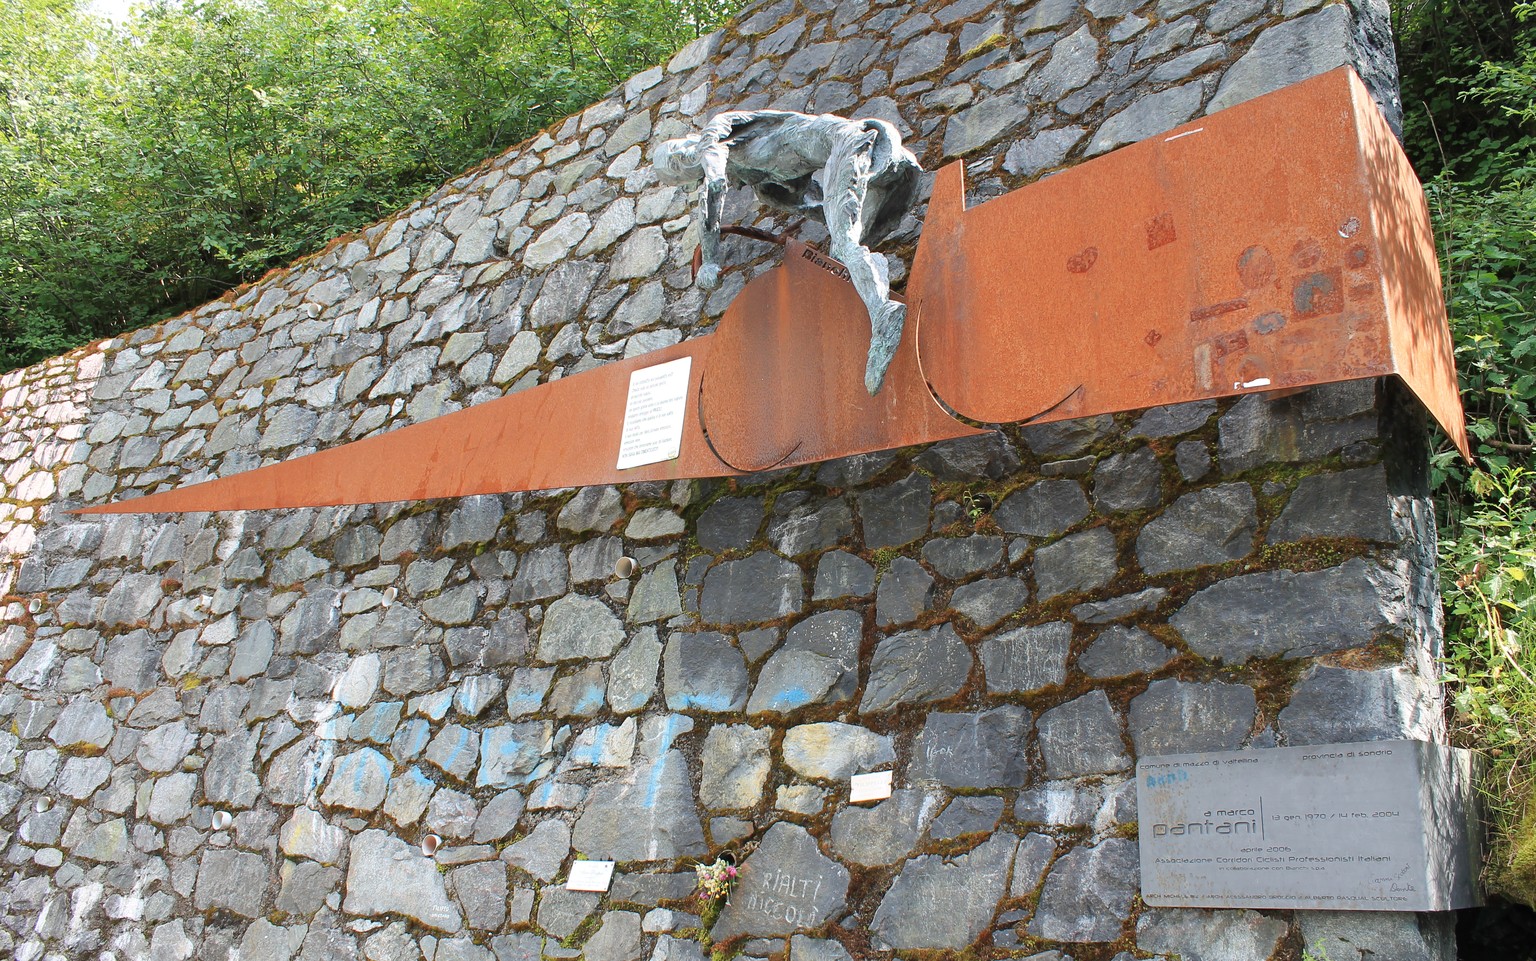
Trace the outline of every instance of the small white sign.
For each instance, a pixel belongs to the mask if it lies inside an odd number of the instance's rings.
[[[566,890],[579,891],[608,892],[615,865],[615,861],[590,861],[578,860],[573,863],[566,886]]]
[[[850,802],[855,803],[887,799],[892,795],[893,771],[877,772],[853,775],[850,782]]]
[[[616,468],[621,470],[673,459],[679,456],[692,360],[691,356],[631,372],[630,382]]]

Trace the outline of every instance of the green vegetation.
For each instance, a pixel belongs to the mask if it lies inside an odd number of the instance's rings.
[[[138,8],[121,26],[81,12],[76,0],[0,0],[0,370],[11,369],[189,308],[387,215],[467,168],[598,99],[606,90],[710,29],[733,9],[737,0],[208,0],[186,3],[169,0]]]
[[[1462,744],[1480,749],[1491,763],[1486,788],[1493,830],[1487,875],[1490,890],[1536,907],[1536,593],[1536,477],[1531,452],[1536,438],[1536,4],[1507,5],[1496,0],[1425,0],[1399,9],[1407,145],[1425,179],[1438,228],[1449,310],[1476,463],[1467,466],[1446,446],[1433,457],[1441,531],[1441,569],[1447,619],[1446,670],[1453,707],[1453,736]]]

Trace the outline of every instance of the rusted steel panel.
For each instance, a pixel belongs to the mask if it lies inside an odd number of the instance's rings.
[[[727,311],[715,334],[700,407],[708,440],[725,464],[746,472],[811,463],[843,456],[983,433],[952,418],[932,399],[919,368],[910,328],[904,336],[881,391],[873,398],[865,391],[862,374],[869,343],[869,317],[840,264],[797,241],[789,241],[782,266],[752,281]]]
[[[82,511],[88,513],[208,511],[371,503],[652,480],[732,475],[980,433],[946,415],[925,387],[910,334],[903,341],[880,396],[869,398],[861,380],[870,329],[865,309],[837,263],[793,241],[785,263],[752,280],[728,308],[715,333],[634,358],[604,366],[417,425],[229,477]],[[622,470],[616,468],[631,372],[687,356],[693,358],[680,454],[675,460]]]
[[[646,480],[712,476],[733,473],[710,452],[699,431],[696,407],[700,375],[707,364],[712,339],[705,337],[664,348],[412,426],[251,471],[140,498],[87,509],[83,513],[166,512],[301,507],[400,501]],[[620,471],[615,468],[631,372],[686,356],[693,357],[681,455],[675,460]]]
[[[1133,145],[966,211],[962,164],[939,171],[908,290],[918,316],[918,352],[936,395],[963,416],[992,423],[1059,420],[1206,398],[1401,373],[1465,454],[1467,447],[1424,198],[1399,148],[1352,70],[1342,68]]]

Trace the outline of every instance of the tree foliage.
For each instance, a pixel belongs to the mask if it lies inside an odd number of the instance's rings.
[[[1485,787],[1494,819],[1486,880],[1491,891],[1536,907],[1536,606],[1536,472],[1531,457],[1536,438],[1536,5],[1482,0],[1423,0],[1400,11],[1406,143],[1420,171],[1433,174],[1427,188],[1436,220],[1456,358],[1476,458],[1468,466],[1446,445],[1434,457],[1441,534],[1440,557],[1446,616],[1446,672],[1453,709],[1453,734],[1464,744],[1480,749],[1492,763]]]
[[[729,11],[732,0],[209,0],[141,6],[121,25],[80,13],[72,0],[0,0],[0,369],[13,368],[195,305],[391,212],[461,171],[599,98],[609,88],[709,29]]]

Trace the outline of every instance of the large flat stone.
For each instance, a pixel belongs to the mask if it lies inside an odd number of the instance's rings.
[[[900,704],[940,700],[957,694],[967,681],[974,664],[972,653],[950,625],[945,624],[927,630],[909,631],[886,638],[879,643],[873,656],[869,680],[859,709],[863,712],[881,711]]]
[[[1138,847],[1134,841],[1112,837],[1095,845],[1078,846],[1058,859],[1047,876],[1036,912],[1028,927],[1030,934],[1050,940],[1069,942],[1108,942],[1120,937],[1122,925],[1130,916],[1140,879]]]
[[[609,657],[624,639],[624,630],[620,619],[601,601],[595,598],[571,594],[554,601],[546,612],[540,635],[537,652],[538,659],[544,663]]]
[[[1353,559],[1333,568],[1315,572],[1274,571],[1228,578],[1198,592],[1169,620],[1195,654],[1233,664],[1276,655],[1305,657],[1367,645],[1394,632],[1411,617],[1400,577],[1366,559]]]
[[[1129,727],[1138,757],[1237,749],[1251,731],[1256,713],[1256,697],[1251,687],[1216,681],[1203,683],[1164,679],[1151,682],[1146,691],[1130,702]]]
[[[747,707],[747,713],[792,711],[811,704],[834,703],[849,699],[855,694],[858,680],[858,656],[863,634],[863,617],[856,611],[835,610],[817,614],[796,625],[790,630],[783,646],[770,656],[762,668]]]
[[[1251,487],[1245,483],[1231,483],[1186,494],[1143,528],[1136,545],[1137,557],[1144,571],[1151,575],[1242,559],[1252,550],[1257,526],[1256,503]]]
[[[1018,840],[1012,834],[999,834],[969,852],[947,861],[940,855],[927,855],[907,861],[883,898],[871,923],[871,933],[896,950],[961,950],[975,943],[991,922],[1000,900],[1006,895],[1008,878]]]
[[[1027,744],[1030,722],[1029,711],[1015,705],[1007,705],[987,711],[974,713],[931,712],[913,745],[908,777],[914,780],[928,781],[954,788],[976,788],[985,789],[1022,786],[1028,774]]]
[[[725,635],[715,632],[677,632],[668,639],[663,656],[664,687],[667,706],[674,711],[732,712],[740,710],[746,703],[749,679],[744,655]]]
[[[1066,665],[1072,642],[1072,628],[1069,622],[1058,622],[1022,627],[987,638],[980,646],[988,692],[994,694],[1025,693],[1063,682],[1066,676]]]
[[[769,552],[760,551],[742,560],[720,563],[706,573],[700,600],[700,615],[703,621],[714,624],[747,624],[774,619],[799,612],[804,606],[804,573],[798,566]]]
[[[710,934],[718,942],[741,936],[764,937],[783,937],[799,931],[817,929],[843,909],[851,876],[846,868],[822,854],[815,839],[802,827],[782,821],[770,827],[756,850],[740,865],[740,882]]]
[[[573,845],[589,858],[628,861],[674,860],[680,857],[700,857],[707,852],[686,760],[680,751],[669,750],[657,760],[637,764],[616,781],[600,783],[592,788],[584,811],[576,823],[573,834]]]
[[[892,864],[907,857],[938,809],[941,800],[938,796],[918,789],[897,789],[890,797],[871,807],[849,805],[834,815],[829,836],[833,852],[843,859],[859,865],[872,866]]]
[[[394,914],[409,918],[425,926],[448,933],[456,933],[463,929],[463,919],[447,894],[444,879],[435,862],[404,841],[383,831],[370,829],[357,834],[351,845],[343,910],[351,914],[372,917]]]

